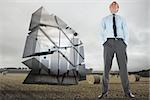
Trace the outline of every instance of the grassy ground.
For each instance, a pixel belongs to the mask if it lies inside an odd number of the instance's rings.
[[[40,85],[30,84],[32,85],[26,84],[22,84],[22,83],[25,78],[27,74],[13,74],[1,75],[0,73],[0,100],[97,100],[97,96],[101,93],[101,84],[97,84],[93,85],[94,84],[88,84],[88,82],[87,81],[83,81],[81,82],[77,85],[66,86],[50,85]],[[143,78],[138,82],[134,82],[130,83],[130,86],[133,93],[137,97],[133,100],[149,100],[150,84],[149,78]],[[124,100],[128,100],[128,98],[125,98],[122,90],[121,83],[119,82],[115,83],[113,82],[109,84],[110,87],[109,92],[109,96],[107,100],[109,99],[118,100],[122,99]]]

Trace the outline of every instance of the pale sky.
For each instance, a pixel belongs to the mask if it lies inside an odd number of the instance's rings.
[[[100,42],[100,22],[102,18],[110,14],[108,7],[112,0],[0,0],[0,67],[16,67],[25,66],[20,62],[23,61],[22,57],[25,41],[27,35],[31,17],[32,13],[42,6],[51,14],[55,14],[65,22],[76,31],[78,32],[81,40],[83,41],[85,49],[85,60],[87,68],[92,68],[95,70],[103,70],[104,67],[103,62],[103,47]],[[124,18],[125,18],[128,26],[129,32],[129,44],[127,48],[128,60],[128,70],[131,71],[137,70],[146,69],[150,68],[150,29],[150,0],[115,0],[119,3],[120,7],[118,14]],[[114,57],[112,68],[112,70],[118,70],[118,66],[116,62],[116,58]]]

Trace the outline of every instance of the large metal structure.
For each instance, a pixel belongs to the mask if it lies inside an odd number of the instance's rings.
[[[84,49],[83,44],[79,38],[77,33],[64,22],[54,14],[49,15],[42,6],[41,8],[40,8],[32,14],[32,16],[30,24],[29,31],[26,41],[23,56],[23,58],[27,60],[21,62],[30,68],[31,70],[29,74],[26,78],[23,83],[28,84],[52,84],[65,85],[78,84],[78,81],[85,80],[86,78],[86,70],[84,60]]]

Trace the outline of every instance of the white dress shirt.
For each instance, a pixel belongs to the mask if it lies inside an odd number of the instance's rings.
[[[100,35],[101,33],[102,44],[104,44],[107,40],[107,38],[115,38],[114,36],[113,23],[113,15],[111,15],[113,14],[109,15],[103,18],[101,22],[101,30]],[[128,44],[128,39],[129,35],[128,37],[128,31],[126,23],[124,19],[120,16],[115,14],[115,18],[117,31],[117,37],[116,38],[122,38],[124,41],[127,46]]]

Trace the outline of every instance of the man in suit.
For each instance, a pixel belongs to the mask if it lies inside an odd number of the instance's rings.
[[[104,56],[104,70],[102,80],[102,94],[97,97],[100,99],[108,96],[108,91],[109,73],[112,65],[112,61],[114,56],[115,53],[116,55],[117,61],[119,68],[120,71],[119,72],[125,96],[130,98],[134,98],[135,96],[131,93],[129,85],[128,75],[127,68],[127,55],[126,50],[128,43],[128,32],[126,23],[124,19],[120,16],[116,14],[118,12],[119,8],[119,6],[117,2],[115,1],[113,1],[110,5],[109,7],[111,14],[103,18],[101,24],[101,32],[102,42],[104,49],[103,58]]]

